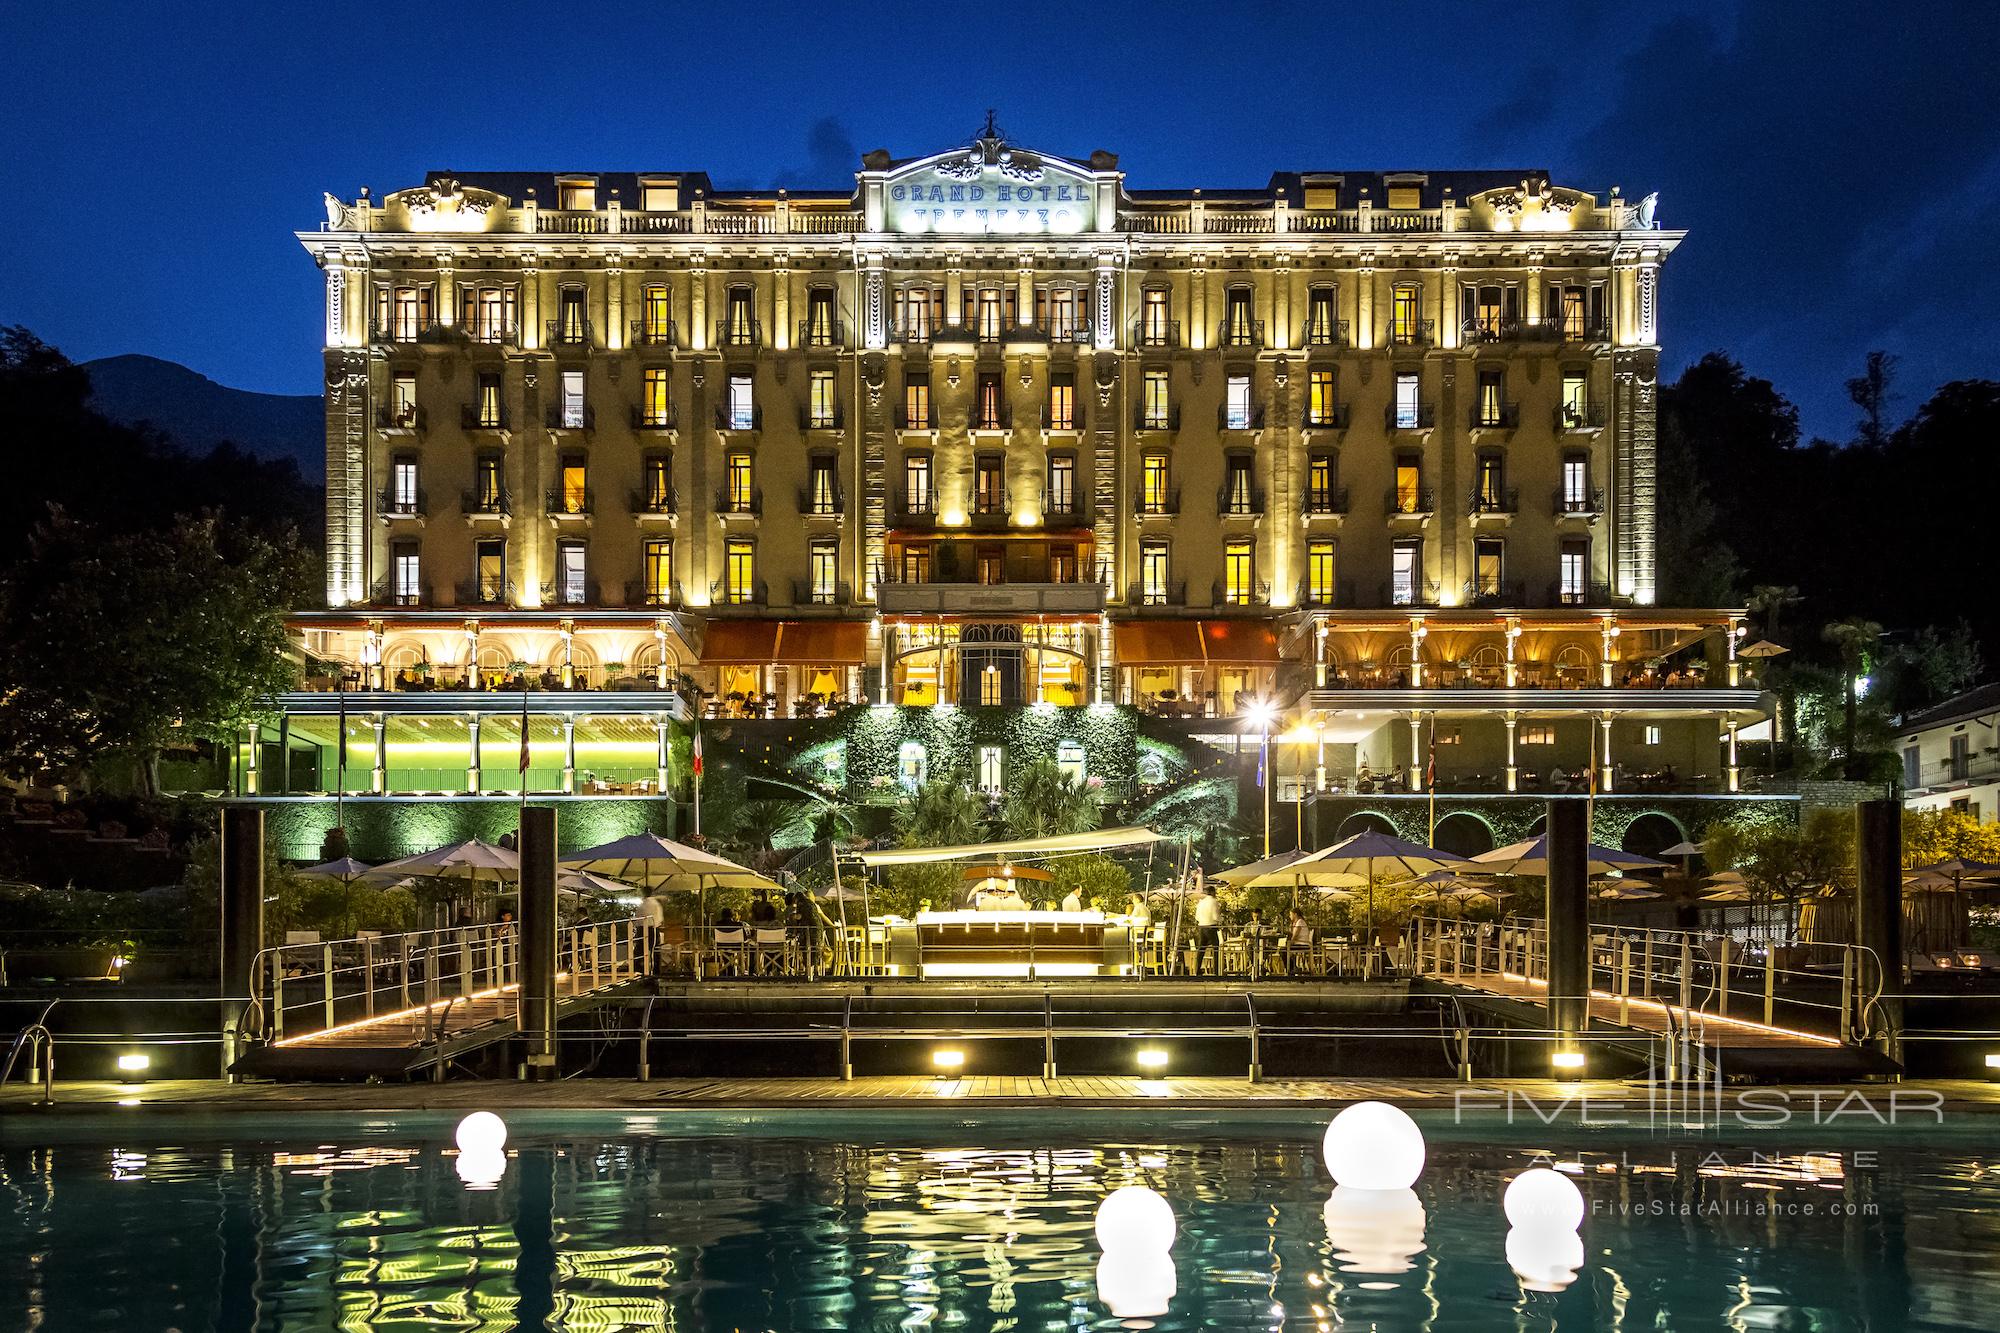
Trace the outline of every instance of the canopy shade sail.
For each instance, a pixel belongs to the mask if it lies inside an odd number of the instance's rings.
[[[1249,621],[1215,620],[1138,620],[1114,625],[1114,640],[1118,661],[1128,665],[1151,664],[1198,666],[1204,663],[1255,664],[1277,664],[1281,658],[1277,636],[1267,625]]]
[[[947,862],[975,859],[1026,858],[1042,855],[1057,855],[1114,850],[1173,840],[1146,827],[1124,827],[1040,838],[936,848],[904,848],[864,851],[851,854],[851,859],[870,867]]]
[[[857,665],[865,662],[867,625],[859,621],[742,621],[712,621],[706,629],[700,659],[702,665],[820,664],[825,665]]]

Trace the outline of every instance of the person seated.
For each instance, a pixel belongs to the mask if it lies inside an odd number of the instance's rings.
[[[1285,969],[1289,974],[1304,971],[1311,957],[1314,941],[1314,932],[1301,911],[1295,906],[1290,912],[1286,941]]]
[[[749,912],[749,923],[756,927],[767,927],[777,925],[780,919],[778,908],[770,899],[766,890],[756,890]]]

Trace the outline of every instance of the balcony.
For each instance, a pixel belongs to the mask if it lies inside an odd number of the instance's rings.
[[[1560,339],[1564,344],[1581,345],[1608,344],[1611,340],[1609,322],[1604,320],[1565,319],[1560,322]]]
[[[1575,494],[1560,488],[1554,491],[1552,497],[1552,513],[1559,518],[1595,518],[1604,512],[1604,493],[1602,488],[1589,488]]]
[[[838,486],[822,493],[809,485],[798,489],[798,512],[802,517],[837,518],[844,516],[846,508],[844,491]]]
[[[451,328],[434,320],[421,323],[413,319],[393,319],[386,325],[376,322],[371,324],[370,341],[377,344],[404,345],[433,344],[447,341],[451,335]]]
[[[895,415],[895,429],[902,431],[935,431],[938,427],[938,415],[935,407],[927,405],[921,412],[913,413],[906,406],[898,410]]]
[[[1184,607],[1187,601],[1185,581],[1168,580],[1148,583],[1136,582],[1127,585],[1126,599],[1127,605],[1161,607]]]
[[[1466,580],[1461,591],[1461,604],[1475,607],[1524,607],[1526,603],[1525,584],[1494,579],[1485,579],[1475,576]]]
[[[426,416],[423,408],[416,405],[407,405],[400,407],[379,407],[376,414],[376,427],[379,433],[423,435],[426,429]]]
[[[716,580],[711,585],[710,594],[712,608],[768,606],[768,590],[766,582],[760,578],[745,583]]]
[[[497,578],[479,578],[459,583],[456,589],[457,604],[461,606],[488,607],[500,607],[511,606],[515,600],[514,586],[511,581]]]
[[[666,488],[656,493],[642,489],[634,489],[629,494],[628,500],[630,511],[637,518],[677,518],[677,498],[673,488]]]
[[[1134,429],[1140,431],[1178,431],[1180,427],[1180,407],[1176,404],[1161,409],[1149,410],[1143,406],[1139,408],[1134,417]]]
[[[1180,491],[1177,487],[1163,493],[1157,493],[1150,497],[1142,490],[1137,497],[1135,505],[1135,515],[1141,518],[1161,518],[1177,516],[1180,511]]]
[[[1146,350],[1178,350],[1182,345],[1180,320],[1149,320],[1142,318],[1133,325],[1132,344],[1135,348]]]
[[[1384,504],[1386,513],[1392,517],[1411,517],[1426,519],[1435,513],[1435,500],[1433,488],[1428,487],[1396,487],[1386,491]]]
[[[1424,431],[1433,429],[1435,425],[1435,406],[1428,403],[1420,403],[1411,408],[1392,403],[1385,406],[1384,423],[1385,430],[1392,432]]]
[[[847,345],[845,321],[807,318],[798,325],[796,347],[809,350],[832,350],[843,349]]]
[[[1440,586],[1437,581],[1408,578],[1393,578],[1380,584],[1378,605],[1393,607],[1437,607],[1440,602]]]
[[[634,347],[655,347],[678,349],[681,345],[676,322],[670,321],[648,321],[643,319],[631,322],[630,344]]]
[[[715,429],[719,431],[757,431],[762,429],[762,405],[753,405],[746,408],[742,407],[732,408],[726,406],[718,409],[715,414]]]
[[[1301,579],[1297,589],[1297,604],[1303,607],[1319,609],[1352,606],[1354,602],[1352,581],[1316,582],[1309,576]]]
[[[1389,347],[1402,347],[1425,348],[1432,346],[1435,340],[1435,321],[1427,319],[1415,320],[1391,321],[1387,339]]]
[[[426,491],[418,489],[413,492],[406,492],[400,495],[392,491],[381,492],[377,498],[377,515],[384,519],[421,519],[429,513]]]
[[[1270,585],[1268,581],[1231,585],[1219,579],[1212,586],[1211,600],[1214,606],[1240,608],[1268,606],[1270,598]]]
[[[1519,406],[1515,403],[1488,403],[1474,406],[1467,417],[1469,430],[1512,430],[1519,427]]]
[[[935,340],[936,327],[928,322],[913,322],[905,324],[895,324],[889,329],[888,338],[892,344],[926,346]]]
[[[1218,494],[1218,516],[1226,518],[1261,518],[1266,512],[1264,490],[1253,487],[1246,490],[1225,486]]]
[[[592,432],[595,428],[594,407],[586,404],[564,406],[559,404],[552,407],[545,415],[545,428],[550,431]]]
[[[725,487],[717,492],[714,511],[720,519],[756,517],[761,515],[762,497],[760,488],[753,488],[747,494]]]
[[[898,496],[891,499],[889,514],[891,526],[925,528],[935,527],[937,519],[936,497],[928,496],[914,498]]]
[[[511,515],[511,493],[504,488],[489,490],[466,490],[461,493],[461,514],[470,517],[506,517]]]
[[[494,405],[464,404],[461,408],[461,429],[469,431],[505,431],[509,429],[509,415],[503,406]]]
[[[743,321],[724,318],[716,324],[715,344],[716,348],[754,349],[762,347],[761,323],[756,320]]]
[[[834,606],[847,605],[852,602],[852,589],[849,583],[818,584],[808,579],[793,579],[792,584],[792,599],[796,606]]]
[[[879,610],[885,614],[1010,614],[1051,613],[1094,616],[1103,612],[1107,591],[1102,583],[1081,581],[1064,583],[1018,582],[985,584],[972,582],[904,582],[879,578],[876,593]]]
[[[546,328],[546,346],[553,348],[588,348],[594,345],[592,322],[588,319],[559,320],[548,321]]]
[[[841,430],[845,427],[844,410],[841,405],[835,404],[830,409],[815,412],[809,408],[802,408],[798,415],[799,429],[803,431],[814,430]]]
[[[1560,331],[1551,321],[1532,321],[1494,316],[1481,316],[1461,324],[1461,341],[1463,346],[1472,347],[1525,342],[1552,342],[1557,340]]]
[[[1040,515],[1040,526],[1047,528],[1074,528],[1090,526],[1096,516],[1096,509],[1081,492],[1073,492],[1069,495],[1051,501],[1045,496]]]
[[[1302,333],[1299,345],[1299,350],[1328,349],[1343,349],[1350,346],[1349,321],[1344,319],[1309,321]]]
[[[1012,427],[1012,411],[1010,405],[1003,404],[983,410],[976,406],[968,413],[968,430],[976,432],[991,432],[1010,431]]]
[[[1548,584],[1547,605],[1561,607],[1605,607],[1623,603],[1629,599],[1616,596],[1608,583],[1593,580],[1582,583],[1561,580]]]
[[[1570,404],[1566,403],[1557,407],[1554,412],[1554,427],[1558,432],[1569,433],[1601,430],[1605,423],[1605,414],[1602,404],[1594,403]]]
[[[996,491],[983,490],[975,493],[968,515],[969,525],[975,529],[988,531],[1008,526],[1013,510],[1011,492],[1004,488]]]
[[[677,429],[677,410],[670,405],[658,410],[650,411],[637,404],[630,406],[630,427],[635,431],[673,431]]]
[[[588,580],[580,576],[573,579],[560,579],[540,584],[541,604],[546,607],[579,607],[589,605]]]
[[[1301,511],[1303,516],[1309,519],[1344,516],[1349,511],[1348,490],[1344,487],[1307,489],[1302,498]]]
[[[589,517],[594,511],[594,496],[590,489],[560,488],[547,491],[545,497],[545,513],[552,517]]]
[[[1468,499],[1468,512],[1475,520],[1481,516],[1513,516],[1519,512],[1517,488],[1483,487],[1473,488]]]
[[[1264,423],[1264,413],[1262,404],[1239,406],[1233,410],[1227,403],[1218,406],[1218,430],[1262,430]]]
[[[1308,407],[1302,412],[1301,427],[1308,431],[1346,431],[1350,421],[1350,405],[1345,403],[1322,405],[1317,412]]]
[[[1046,405],[1041,409],[1040,420],[1042,429],[1047,432],[1079,432],[1086,429],[1084,415],[1080,408],[1075,406],[1058,417]]]
[[[405,608],[417,608],[425,605],[426,599],[420,585],[399,584],[394,578],[386,578],[376,582],[370,590],[370,603],[377,606]]]
[[[1225,320],[1218,329],[1216,346],[1226,349],[1262,349],[1265,345],[1265,320]]]
[[[643,580],[628,581],[625,586],[625,604],[629,607],[658,608],[663,609],[678,608],[680,601],[678,589],[673,586],[663,586]]]

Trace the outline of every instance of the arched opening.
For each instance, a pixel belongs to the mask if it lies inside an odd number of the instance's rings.
[[[1648,812],[1637,817],[1626,827],[1620,843],[1622,849],[1636,854],[1658,858],[1667,847],[1686,840],[1686,835],[1680,824],[1670,816],[1659,812]]]
[[[1433,838],[1433,845],[1443,850],[1470,857],[1492,850],[1495,845],[1494,835],[1489,825],[1482,819],[1472,813],[1460,811],[1446,815],[1438,821]]]
[[[985,625],[967,625],[960,631],[958,654],[960,704],[1016,707],[1023,704],[1023,650],[1020,626],[1007,624]]]
[[[1540,836],[1546,831],[1546,815],[1537,815],[1524,832],[1522,840],[1531,840]]]
[[[1372,811],[1359,811],[1348,816],[1339,826],[1336,836],[1336,842],[1365,832],[1375,832],[1393,836],[1400,836],[1396,826],[1383,815]]]

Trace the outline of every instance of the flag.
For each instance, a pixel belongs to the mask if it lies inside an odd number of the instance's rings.
[[[701,733],[697,724],[693,739],[691,753],[691,770],[694,777],[698,779],[703,775],[703,750]]]
[[[524,792],[526,787],[525,777],[529,770],[531,761],[530,725],[528,709],[528,696],[524,688],[520,732],[519,770],[523,777],[523,786]]]
[[[1436,719],[1434,713],[1430,718],[1425,779],[1425,789],[1434,792],[1436,787],[1437,756],[1436,751]]]

